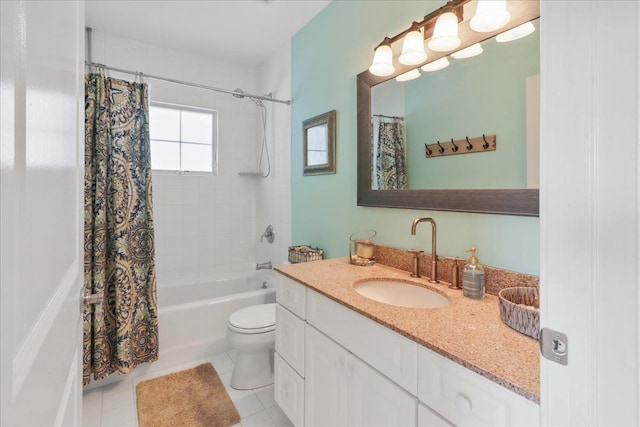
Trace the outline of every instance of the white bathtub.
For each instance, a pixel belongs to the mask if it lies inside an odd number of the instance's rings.
[[[143,364],[135,368],[130,375],[141,376],[157,371],[168,369],[180,364],[195,361],[230,349],[226,339],[227,320],[230,314],[236,310],[251,305],[275,302],[275,273],[271,271],[258,271],[255,275],[193,284],[179,284],[168,287],[161,287],[157,289],[158,304],[159,358],[156,362]],[[129,376],[115,373],[102,380],[93,381],[83,389],[88,390],[123,380]]]
[[[239,309],[251,305],[275,302],[275,289],[274,272],[260,271],[254,276],[200,283],[174,286],[166,288],[158,288],[159,346],[159,359],[166,363],[181,363],[199,359],[228,350],[229,346],[226,339],[227,321],[230,314]]]

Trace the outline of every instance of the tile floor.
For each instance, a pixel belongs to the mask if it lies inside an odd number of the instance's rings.
[[[141,381],[192,367],[202,363],[211,362],[221,379],[241,418],[241,422],[233,427],[292,427],[290,421],[275,402],[273,385],[259,389],[242,391],[232,389],[229,384],[235,356],[235,352],[229,351],[203,359],[179,365],[166,369],[159,369],[141,376],[134,376],[115,383],[88,390],[83,393],[83,427],[138,427],[135,400],[135,386]]]

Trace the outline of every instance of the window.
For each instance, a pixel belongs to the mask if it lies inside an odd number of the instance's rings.
[[[199,108],[152,102],[150,106],[150,117],[149,122],[151,146],[151,162],[153,170],[162,171],[212,173],[217,172],[217,111]]]

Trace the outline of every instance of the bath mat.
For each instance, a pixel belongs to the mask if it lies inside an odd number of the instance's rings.
[[[229,427],[240,422],[240,416],[228,395],[219,377],[210,363],[206,363],[193,368],[140,382],[136,388],[138,421],[139,427],[202,426]]]

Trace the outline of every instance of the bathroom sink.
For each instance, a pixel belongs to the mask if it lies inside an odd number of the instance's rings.
[[[436,308],[445,306],[449,304],[448,298],[436,292],[420,286],[397,280],[389,279],[387,280],[371,280],[355,283],[354,288],[359,294],[375,301],[391,305],[412,308]]]

